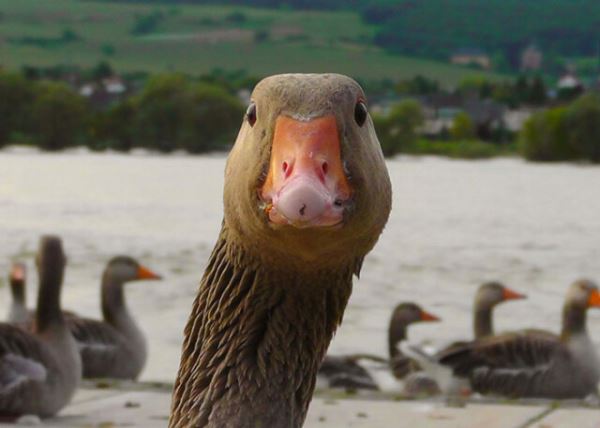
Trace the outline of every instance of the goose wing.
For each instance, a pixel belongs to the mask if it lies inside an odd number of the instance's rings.
[[[111,353],[120,346],[122,340],[119,333],[112,327],[104,322],[86,318],[74,317],[67,317],[67,324],[82,353],[89,351],[96,352]]]
[[[530,396],[539,395],[544,386],[557,369],[556,364],[557,360],[569,361],[569,352],[556,335],[540,331],[523,331],[484,338],[467,343],[461,346],[454,346],[439,356],[439,361],[443,364],[451,367],[456,376],[469,378],[473,389],[482,393],[494,393],[509,396]]]
[[[48,374],[48,366],[52,365],[52,359],[45,345],[34,336],[17,327],[6,324],[0,324],[0,400],[4,401],[13,397],[21,390],[25,390],[34,384],[45,382]],[[0,405],[1,409],[8,406]]]

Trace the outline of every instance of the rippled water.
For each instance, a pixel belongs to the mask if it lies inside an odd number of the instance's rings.
[[[385,356],[387,321],[394,304],[412,299],[445,319],[440,325],[417,325],[410,331],[412,341],[436,344],[471,335],[470,308],[474,289],[483,281],[496,279],[530,295],[529,300],[503,305],[497,310],[496,325],[498,331],[532,325],[558,330],[563,296],[569,283],[577,277],[586,276],[600,280],[600,167],[569,165],[535,165],[512,159],[485,161],[463,161],[411,157],[388,161],[394,189],[394,204],[390,221],[378,245],[365,262],[360,280],[356,282],[343,324],[331,346],[331,353],[374,352]],[[142,379],[172,381],[178,365],[182,332],[200,277],[220,227],[224,156],[172,156],[72,153],[42,154],[16,150],[0,153],[0,272],[7,272],[11,258],[26,258],[35,284],[32,256],[40,234],[55,233],[63,236],[69,262],[63,298],[64,307],[92,316],[99,316],[99,278],[105,262],[115,254],[130,254],[165,276],[165,281],[132,283],[127,288],[128,303],[149,338],[150,358]],[[590,331],[596,343],[600,344],[600,311],[590,314]],[[2,287],[3,307],[9,306],[8,288]],[[35,302],[34,285],[28,291],[29,302]]]

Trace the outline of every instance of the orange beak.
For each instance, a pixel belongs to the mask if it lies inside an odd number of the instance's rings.
[[[10,277],[13,280],[20,281],[24,281],[26,273],[25,272],[25,266],[19,263],[17,263],[13,265],[11,270]]]
[[[346,203],[349,201],[352,192],[346,176],[341,158],[340,143],[336,118],[331,115],[304,121],[285,116],[278,116],[275,125],[268,174],[262,187],[259,191],[260,197],[267,204],[265,209],[271,223],[294,226],[298,228],[332,226],[342,223]]]
[[[503,287],[503,300],[507,300],[524,299],[526,298],[526,295],[517,292],[507,287]]]
[[[137,279],[142,280],[158,280],[163,278],[147,268],[141,265],[140,265],[138,269],[138,275]]]
[[[436,321],[440,321],[440,318],[432,314],[422,310],[420,316],[420,320],[423,321],[431,322]]]
[[[597,290],[593,290],[590,294],[588,301],[588,307],[600,307],[600,292]]]

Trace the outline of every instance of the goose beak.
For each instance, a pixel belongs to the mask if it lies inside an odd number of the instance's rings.
[[[525,299],[527,296],[523,294],[517,292],[507,287],[503,287],[503,300],[508,300]]]
[[[153,272],[149,269],[141,265],[140,265],[138,269],[138,274],[137,279],[142,280],[159,280],[163,278],[159,275]]]
[[[594,290],[590,293],[588,301],[588,307],[600,307],[600,293],[598,290]]]
[[[268,172],[265,182],[259,192],[259,196],[265,204],[265,210],[271,223],[282,225],[289,225],[300,228],[336,226],[342,224],[344,212],[352,194],[341,159],[340,144],[336,118],[331,115],[304,121],[285,116],[279,116],[276,120]]]
[[[14,264],[11,270],[10,277],[12,280],[19,281],[24,281],[25,279],[25,267],[21,264]]]
[[[421,310],[420,316],[420,320],[428,322],[438,321],[442,320],[440,318],[432,314],[425,311]]]

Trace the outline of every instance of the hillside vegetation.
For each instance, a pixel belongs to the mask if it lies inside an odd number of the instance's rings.
[[[561,72],[566,61],[575,62],[588,73],[592,69],[597,72],[600,65],[597,58],[600,53],[600,2],[593,0],[429,0],[425,1],[405,0],[188,0],[104,0],[118,3],[171,4],[240,4],[267,8],[305,10],[346,10],[359,12],[363,21],[376,26],[373,39],[376,44],[393,53],[447,60],[453,51],[463,48],[478,48],[491,56],[495,69],[505,71],[518,69],[520,55],[524,48],[534,42],[544,53],[545,70],[555,75]],[[351,31],[354,26],[350,25],[344,28]]]
[[[122,71],[145,71],[152,72],[179,71],[198,75],[218,69],[231,70],[244,70],[250,75],[259,76],[283,72],[340,72],[362,79],[387,79],[397,80],[421,74],[447,85],[455,84],[467,76],[484,76],[497,80],[498,75],[428,60],[411,58],[391,53],[372,43],[381,26],[365,23],[356,11],[292,11],[288,9],[264,9],[235,6],[215,6],[180,4],[112,2],[67,0],[40,1],[36,0],[0,0],[0,62],[8,69],[19,69],[25,65],[48,66],[59,64],[93,66],[101,60],[108,60],[115,69]]]

